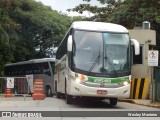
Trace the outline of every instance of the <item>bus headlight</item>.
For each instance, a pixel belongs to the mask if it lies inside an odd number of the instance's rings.
[[[129,84],[128,81],[124,81],[126,82],[123,82],[124,86],[125,86]]]
[[[118,83],[121,85],[125,86],[130,84],[130,80],[126,81],[125,81]]]
[[[75,82],[80,83],[87,81],[86,76],[82,74],[78,76],[73,79]]]
[[[81,83],[81,79],[79,78],[75,78],[75,81],[79,83]]]

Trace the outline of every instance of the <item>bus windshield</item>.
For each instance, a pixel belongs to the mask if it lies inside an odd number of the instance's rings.
[[[75,30],[74,33],[73,37],[74,41],[73,50],[73,67],[75,70],[79,70],[88,73],[95,73],[103,75],[108,75],[122,73],[128,71],[130,71],[130,48],[129,35],[124,33],[114,33],[86,31],[79,30]]]

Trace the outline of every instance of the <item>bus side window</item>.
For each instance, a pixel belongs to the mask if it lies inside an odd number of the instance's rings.
[[[54,62],[50,62],[51,68],[54,75],[55,69],[54,71],[55,65],[55,63]]]
[[[33,69],[33,65],[31,64],[27,64],[25,65],[26,69],[25,67],[26,71],[25,69],[25,74],[32,74],[33,72],[32,67]]]
[[[38,64],[34,64],[33,67],[34,65],[33,72],[35,74],[41,74],[41,66]]]
[[[43,63],[43,69],[44,67],[43,72],[43,74],[47,74],[47,75],[51,76],[51,74],[49,68],[49,64],[47,63]]]

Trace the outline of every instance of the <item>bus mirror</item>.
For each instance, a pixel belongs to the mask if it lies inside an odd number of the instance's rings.
[[[139,55],[140,53],[140,46],[138,41],[134,39],[131,39],[131,40],[134,45],[135,51],[135,55]]]
[[[72,36],[71,34],[68,38],[67,47],[68,52],[71,52],[72,50],[72,45],[73,41]]]

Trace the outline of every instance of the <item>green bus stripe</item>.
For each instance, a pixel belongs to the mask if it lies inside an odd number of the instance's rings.
[[[129,77],[128,76],[126,77],[112,78],[108,78],[96,77],[92,77],[88,76],[88,81],[90,82],[94,82],[95,78],[96,79],[102,80],[101,79],[105,81],[106,80],[111,80],[111,83],[116,83],[125,81],[129,80]],[[105,83],[105,82],[104,81],[104,83]]]

